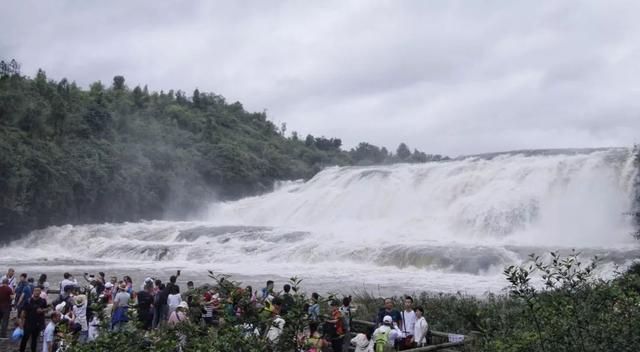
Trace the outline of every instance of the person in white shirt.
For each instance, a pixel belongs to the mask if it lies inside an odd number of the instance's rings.
[[[71,274],[67,272],[63,274],[64,278],[61,282],[60,285],[60,295],[62,298],[66,298],[68,296],[69,292],[67,288],[68,287],[74,287],[78,286],[77,280],[75,280]]]
[[[167,298],[167,302],[169,309],[169,314],[173,313],[177,308],[182,301],[182,299],[178,286],[174,285],[172,285],[169,290],[169,294]]]
[[[8,281],[8,286],[14,291],[15,291],[17,282],[16,283],[15,271],[13,268],[9,268],[6,275],[3,276],[0,280],[0,282],[5,279],[9,280]]]
[[[56,311],[51,313],[51,320],[46,327],[43,334],[43,345],[42,352],[53,352],[53,345],[55,337],[55,332],[56,324],[60,321],[61,317],[60,313]]]
[[[427,342],[426,337],[428,329],[428,324],[424,316],[424,309],[421,307],[417,307],[415,310],[416,319],[414,331],[414,341],[418,347],[425,346]]]
[[[401,318],[402,320],[400,326],[401,326],[402,336],[406,342],[405,346],[409,345],[413,342],[414,328],[416,320],[416,315],[413,309],[413,298],[410,296],[406,296],[404,302],[404,309],[401,313]]]
[[[358,333],[357,335],[350,340],[351,345],[355,346],[354,352],[373,352],[374,343],[366,334],[362,333]]]
[[[271,324],[268,328],[266,336],[268,340],[272,345],[276,345],[279,341],[280,337],[282,334],[285,324],[285,320],[279,315],[281,310],[282,305],[282,301],[279,297],[275,297],[272,302],[272,310],[273,320]]]
[[[86,315],[87,309],[87,299],[86,295],[79,295],[74,298],[75,300],[73,308],[74,315],[76,316],[76,322],[80,324],[81,328],[79,338],[79,342],[83,343],[87,341],[88,335],[88,328],[87,313]]]
[[[385,346],[385,351],[393,351],[394,349],[396,339],[400,336],[400,332],[398,329],[397,325],[394,324],[391,316],[385,315],[382,321],[382,325],[375,330],[372,336],[372,340],[375,348],[375,344],[383,343],[383,341],[386,341]]]

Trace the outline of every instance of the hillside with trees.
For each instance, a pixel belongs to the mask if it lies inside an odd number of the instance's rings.
[[[32,78],[21,75],[19,63],[12,61],[0,61],[0,240],[5,240],[24,232],[52,225],[183,217],[213,199],[230,199],[270,191],[276,180],[308,179],[328,165],[364,165],[399,162],[421,162],[446,159],[438,155],[429,155],[401,144],[395,155],[379,147],[364,142],[348,152],[342,149],[341,139],[309,136],[302,140],[295,131],[286,136],[286,124],[278,127],[262,112],[247,112],[239,102],[229,103],[220,95],[194,90],[190,96],[179,90],[152,92],[145,86],[128,87],[124,76],[115,76],[109,87],[98,81],[85,90],[67,79],[51,80],[42,69]]]

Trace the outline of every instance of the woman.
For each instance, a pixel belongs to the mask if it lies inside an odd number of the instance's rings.
[[[131,298],[127,291],[127,286],[125,282],[121,282],[119,285],[117,294],[113,300],[113,312],[112,316],[111,325],[113,331],[117,331],[121,330],[124,324],[128,322],[128,314],[127,316],[129,301]]]
[[[181,295],[179,291],[179,287],[175,285],[172,285],[169,289],[169,294],[167,299],[167,303],[169,307],[169,314],[170,314],[176,310],[176,309],[182,301],[182,299]]]
[[[168,323],[170,327],[175,327],[177,324],[188,321],[187,310],[188,312],[188,305],[186,301],[181,301],[177,306],[175,310],[171,313],[169,319],[168,318]]]
[[[427,345],[426,337],[428,329],[428,324],[424,316],[424,311],[422,307],[417,307],[415,310],[416,317],[416,321],[414,331],[414,340],[418,347]]]
[[[354,352],[373,352],[374,343],[371,339],[372,329],[370,329],[366,334],[362,333],[358,333],[355,337],[350,340],[351,345],[355,346]]]

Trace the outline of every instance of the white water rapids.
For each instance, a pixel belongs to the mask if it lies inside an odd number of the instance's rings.
[[[640,256],[639,242],[630,237],[634,227],[628,213],[632,207],[635,170],[630,149],[508,153],[423,164],[362,167],[328,168],[306,182],[284,182],[272,193],[231,202],[214,203],[199,220],[184,222],[154,221],[134,223],[52,227],[34,232],[5,248],[0,264],[33,270],[93,270],[113,268],[155,271],[178,268],[200,274],[212,270],[261,280],[266,277],[287,278],[296,274],[317,285],[328,285],[334,289],[363,287],[396,287],[404,290],[463,291],[474,294],[499,290],[507,284],[500,274],[506,265],[523,263],[529,253],[574,248],[587,257],[599,255],[605,268],[626,264]]]

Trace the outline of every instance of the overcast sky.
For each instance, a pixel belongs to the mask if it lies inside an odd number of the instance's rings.
[[[77,1],[14,1],[3,4],[0,14],[0,58],[16,58],[30,76],[40,67],[53,79],[67,78],[85,86],[97,79],[109,84],[115,74],[123,74],[129,87],[147,84],[151,90],[181,89],[190,93],[196,88],[225,96],[229,102],[240,101],[248,111],[266,111],[275,123],[287,122],[289,131],[342,138],[348,148],[363,140],[393,149],[402,141],[427,152],[452,155],[531,148],[629,146],[640,139],[640,1],[344,1],[130,1]]]

